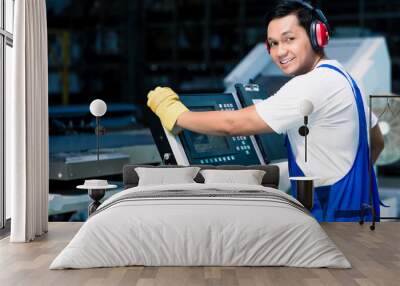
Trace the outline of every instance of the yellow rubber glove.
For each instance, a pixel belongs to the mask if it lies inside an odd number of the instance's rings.
[[[178,133],[180,130],[177,128],[173,129],[179,116],[183,113],[189,110],[180,100],[178,95],[170,88],[166,87],[157,87],[148,93],[147,98],[148,98],[147,103],[148,107],[160,118],[162,124],[167,130],[171,132]]]

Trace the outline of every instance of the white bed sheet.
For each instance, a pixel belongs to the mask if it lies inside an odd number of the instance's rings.
[[[98,209],[105,209],[89,218],[72,240],[50,265],[50,269],[106,267],[135,265],[158,266],[276,266],[350,268],[350,264],[343,254],[331,240],[313,217],[297,208],[280,202],[255,198],[201,198],[195,197],[137,199],[111,204],[118,199],[131,193],[160,190],[228,190],[262,190],[294,202],[298,202],[290,196],[276,189],[253,185],[211,184],[181,184],[177,185],[147,186],[131,188],[117,194],[105,201]]]

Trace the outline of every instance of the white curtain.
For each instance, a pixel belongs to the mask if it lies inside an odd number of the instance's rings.
[[[16,0],[15,4],[14,29],[14,45],[13,49],[14,63],[12,88],[13,92],[6,99],[6,185],[11,191],[11,231],[10,242],[28,242],[48,231],[48,182],[49,178],[48,163],[48,81],[47,28],[45,0]]]

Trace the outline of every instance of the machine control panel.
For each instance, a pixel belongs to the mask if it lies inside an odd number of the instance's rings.
[[[261,163],[260,158],[261,155],[257,145],[256,147],[254,137],[248,136],[220,136],[201,134],[185,130],[178,136],[186,152],[186,155],[190,164],[232,165],[235,164],[249,165]],[[239,109],[238,104],[232,94],[183,94],[179,95],[182,102],[192,111],[215,111],[222,110],[231,111]]]

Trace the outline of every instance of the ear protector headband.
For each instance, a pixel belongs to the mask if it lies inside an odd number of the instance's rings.
[[[292,0],[292,1],[300,4],[311,11],[314,19],[311,21],[309,32],[309,36],[311,43],[312,48],[317,52],[321,50],[322,48],[326,47],[329,41],[330,32],[330,28],[327,19],[321,10],[312,6],[312,5],[306,2],[299,0]],[[267,39],[265,42],[269,54],[270,51],[270,47]]]

